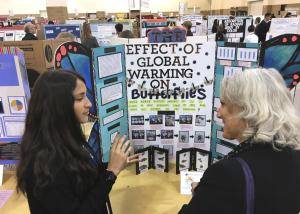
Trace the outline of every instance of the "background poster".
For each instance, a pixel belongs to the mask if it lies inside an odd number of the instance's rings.
[[[129,116],[129,136],[133,141],[136,149],[140,149],[152,145],[164,148],[169,150],[169,155],[175,157],[176,151],[185,148],[195,147],[208,151],[210,150],[211,121],[212,117],[213,86],[215,53],[216,42],[199,43],[196,42],[192,43],[172,43],[150,44],[129,44],[125,45],[127,77],[127,85]]]

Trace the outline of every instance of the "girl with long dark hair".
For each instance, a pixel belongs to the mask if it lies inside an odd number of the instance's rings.
[[[91,104],[86,95],[86,90],[85,81],[82,77],[75,73],[61,71],[57,72],[47,72],[41,75],[35,84],[30,101],[23,138],[21,144],[21,156],[17,171],[17,190],[23,192],[27,197],[31,213],[53,213],[57,214],[61,213],[65,214],[72,213],[109,213],[108,204],[108,196],[117,176],[125,167],[128,162],[137,162],[137,156],[129,156],[131,148],[125,136],[121,137],[117,136],[114,141],[107,170],[96,162],[92,150],[87,143],[80,124],[88,121],[88,115]]]

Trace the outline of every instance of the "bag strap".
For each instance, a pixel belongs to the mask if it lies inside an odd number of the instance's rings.
[[[245,160],[241,158],[236,158],[237,160],[240,164],[243,170],[245,176],[246,186],[246,214],[254,214],[254,180],[252,172],[249,166]]]

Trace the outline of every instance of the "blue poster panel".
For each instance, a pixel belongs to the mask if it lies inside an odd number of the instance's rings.
[[[19,157],[19,153],[18,144],[21,140],[25,125],[25,121],[27,110],[28,101],[30,97],[29,86],[24,61],[24,57],[19,49],[15,48],[2,48],[0,52],[0,72],[1,76],[0,85],[0,164],[8,164],[14,163]]]
[[[63,32],[67,32],[72,33],[75,37],[79,39],[78,41],[80,41],[80,25],[69,25],[63,24],[65,25],[45,25],[44,28],[44,35],[46,40],[51,39],[55,39],[58,35],[59,33]]]

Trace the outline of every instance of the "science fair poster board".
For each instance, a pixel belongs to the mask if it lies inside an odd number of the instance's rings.
[[[111,144],[117,133],[128,136],[128,110],[127,99],[126,76],[124,46],[120,45],[116,46],[103,47],[92,49],[92,56],[94,73],[94,84],[98,117],[99,131],[101,142],[103,161],[108,163],[111,146]]]
[[[217,110],[221,105],[220,97],[221,93],[220,91],[222,79],[225,77],[229,77],[248,68],[253,68],[258,67],[259,51],[259,45],[254,43],[237,43],[217,42],[216,61],[215,77],[214,86],[214,95],[213,118],[212,128],[211,151],[211,161],[214,162],[225,155],[226,155],[239,143],[235,140],[230,140],[226,139],[222,136],[223,132],[223,125],[222,120],[217,117]]]
[[[44,39],[48,40],[51,39],[56,39],[56,38],[59,34],[59,33],[63,32],[67,32],[71,33],[76,37],[76,41],[78,42],[82,41],[80,40],[81,36],[80,25],[78,24],[74,25],[70,25],[64,24],[62,25],[44,25],[42,29],[43,29],[43,33]]]
[[[300,94],[300,89],[299,91],[300,86],[299,81],[300,83],[300,69],[299,71],[300,63],[300,34],[285,34],[273,38],[263,43],[261,49],[260,66],[267,68],[274,68],[280,72],[285,81],[287,86],[289,89],[295,106],[297,110],[298,115],[300,115],[299,111],[300,107],[300,100],[299,102]]]
[[[28,101],[30,97],[29,85],[25,65],[24,57],[19,49],[15,48],[0,48],[0,76],[1,74],[0,83],[0,143],[0,164],[9,164],[14,163],[18,158],[18,145],[16,145],[21,139],[24,131],[25,121],[28,105]]]
[[[300,15],[299,17],[291,18],[276,18],[272,19],[270,27],[270,29],[267,35],[266,40],[268,40],[277,36],[287,34],[300,34]]]
[[[248,28],[251,24],[252,22],[252,18],[242,17],[235,17],[237,18],[229,19],[222,20],[222,24],[224,25],[224,29],[226,33],[227,41],[230,42],[243,42],[246,35],[247,37],[248,33]]]
[[[209,151],[210,147],[213,93],[214,66],[216,42],[199,43],[196,42],[192,43],[164,43],[142,44],[125,44],[126,62],[129,117],[129,135],[134,143],[135,150],[141,149],[150,146],[155,146],[169,150],[170,157],[175,159],[176,151],[181,149],[194,147]]]
[[[229,16],[227,15],[216,15],[212,16],[208,16],[208,22],[207,27],[208,31],[208,35],[212,34],[212,29],[214,21],[214,20],[218,20],[219,25],[221,22],[222,24],[222,20],[229,19]]]
[[[207,25],[208,21],[203,19],[203,16],[197,15],[185,15],[182,17],[182,21],[181,24],[185,21],[190,21],[192,22],[192,26],[191,31],[193,34],[193,36],[206,36],[208,32]]]

